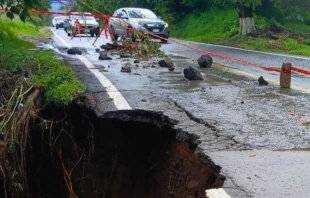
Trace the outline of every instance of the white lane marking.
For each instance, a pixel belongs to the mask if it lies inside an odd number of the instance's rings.
[[[50,29],[53,33],[58,39],[59,40],[63,43],[66,47],[71,48],[71,45],[70,45],[62,38],[57,34],[59,33],[56,33],[51,27]]]
[[[211,189],[206,191],[206,197],[209,198],[232,198],[223,190],[225,189],[220,188],[218,189]]]
[[[126,100],[118,90],[107,77],[104,76],[98,69],[94,69],[95,67],[92,63],[87,60],[84,56],[80,55],[76,55],[77,58],[85,64],[85,65],[89,70],[89,71],[93,73],[100,82],[103,87],[105,88],[107,93],[112,100],[118,110],[130,110],[132,109]],[[62,38],[58,35],[58,33],[51,29],[51,30],[53,33],[66,47],[70,48],[73,47],[69,44]]]
[[[78,59],[80,59],[91,72],[95,75],[102,85],[102,86],[106,88],[106,90],[109,96],[113,101],[118,110],[128,110],[132,109],[129,105],[125,99],[117,89],[111,82],[111,81],[102,74],[102,73],[98,71],[100,70],[94,69],[96,67],[83,56],[81,55],[76,55]],[[210,189],[212,190],[207,190],[206,193],[207,198],[232,198],[222,189]],[[53,30],[51,28],[51,30],[54,34],[66,47],[71,48],[71,45],[70,45],[63,39]]]
[[[213,46],[225,48],[238,50],[240,51],[253,52],[262,54],[278,56],[291,58],[295,58],[305,60],[310,60],[310,58],[308,58],[301,56],[296,56],[292,55],[282,54],[267,52],[258,51],[254,50],[250,50],[234,47],[220,45],[205,43],[198,42],[192,41],[184,41],[192,44],[203,44]],[[178,40],[177,38],[176,40]],[[183,41],[182,39],[181,41]]]
[[[234,73],[240,74],[246,76],[256,79],[257,79],[261,76],[259,75],[253,74],[248,72],[242,71],[241,70],[229,67],[220,65],[216,65],[215,67],[216,67],[224,69],[229,70]],[[310,89],[305,88],[296,86],[295,85],[291,85],[291,88],[295,90],[301,91],[306,93],[310,93]],[[280,85],[280,84],[279,80],[275,80],[270,78],[266,78],[264,77],[265,80],[272,83],[276,85]]]

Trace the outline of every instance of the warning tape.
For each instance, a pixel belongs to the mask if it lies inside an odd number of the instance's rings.
[[[100,14],[83,14],[79,13],[63,12],[56,12],[37,10],[30,10],[29,13],[32,14],[39,14],[56,15],[71,16],[69,15],[84,16],[93,16],[97,18],[101,19],[104,21],[104,25],[100,31],[99,37],[104,30],[105,34],[106,38],[108,38],[108,30],[110,27],[109,22],[110,18],[117,18],[122,20],[129,25],[127,27],[120,23],[119,24],[125,28],[127,28],[129,33],[133,30],[135,31],[139,31],[133,27],[125,20],[119,17],[103,14],[102,14],[96,9],[79,0],[76,0],[91,9],[95,11]],[[190,49],[203,53],[222,59],[238,63],[255,67],[274,72],[281,72],[281,69],[275,68],[273,68],[266,66],[238,59],[223,55],[212,52],[199,48],[188,45],[172,39],[170,39],[163,37],[151,32],[146,32],[142,30],[145,34],[148,34],[156,38],[163,40],[169,41]],[[310,75],[310,71],[299,68],[295,66],[292,66],[292,71],[299,73],[305,74],[306,75]],[[9,10],[5,9],[0,9],[0,12],[6,12]],[[65,6],[71,6],[69,5],[62,2]],[[98,37],[97,37],[93,44],[97,41]],[[60,2],[62,1],[58,0],[56,1]],[[129,29],[132,28],[132,30]]]
[[[310,75],[310,71],[306,70],[293,66],[291,67],[292,71],[299,73],[305,74],[306,75]]]
[[[76,34],[80,34],[81,32],[82,27],[81,23],[77,20],[74,22],[74,26],[71,34],[71,41],[73,39]]]

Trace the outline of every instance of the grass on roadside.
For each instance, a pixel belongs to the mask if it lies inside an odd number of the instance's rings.
[[[22,40],[17,37],[18,35],[37,36],[44,36],[39,30],[34,28],[33,24],[24,24],[22,21],[5,19],[1,18],[0,23],[1,30],[0,31],[0,57],[0,68],[4,68],[13,75],[24,75],[24,73],[32,73],[31,82],[36,85],[44,88],[47,101],[62,105],[66,105],[70,103],[77,94],[84,92],[85,86],[75,75],[72,69],[67,66],[61,60],[57,60],[53,51],[43,50],[31,50],[34,46],[34,44],[30,42]],[[22,26],[23,31],[19,31]]]
[[[14,19],[12,20],[8,18],[4,17],[0,17],[0,24],[1,30],[6,29],[6,30],[9,29],[10,31],[19,35],[26,36],[46,37],[49,37],[51,34],[50,30],[47,28],[40,27],[36,26],[31,23],[27,22],[25,23],[18,19]]]
[[[235,9],[227,9],[211,8],[202,13],[193,13],[189,15],[179,23],[177,24],[175,28],[172,32],[173,36],[183,39],[186,39],[194,41],[203,42],[214,42],[224,40],[238,33],[238,11]]]
[[[238,36],[235,36],[225,41],[219,42],[219,44],[234,46],[246,49],[252,50],[265,51],[283,53],[289,54],[296,55],[310,56],[310,40],[308,39],[297,41],[299,40],[293,39],[283,39],[273,40],[262,38],[257,38],[255,39]]]
[[[303,40],[289,39],[269,40],[271,39],[261,38],[255,39],[238,36],[238,29],[239,25],[238,16],[238,9],[223,9],[212,7],[201,13],[193,13],[189,15],[173,27],[175,27],[172,32],[173,36],[182,39],[200,42],[206,42],[215,44],[219,44],[243,48],[246,49],[263,51],[276,52],[298,55],[310,56],[310,39]],[[270,26],[270,20],[256,15],[254,17],[256,29],[261,30],[268,29]],[[310,31],[310,26],[294,23],[295,24],[286,23],[285,26],[292,31],[300,33]]]

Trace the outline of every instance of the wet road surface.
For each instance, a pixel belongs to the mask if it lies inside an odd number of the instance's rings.
[[[189,42],[176,40],[178,42],[198,48],[204,50],[214,53],[237,59],[243,61],[249,62],[268,67],[273,68],[281,68],[281,65],[285,62],[290,62],[294,66],[310,71],[310,58],[306,57],[279,54],[260,52],[248,50],[244,50],[236,48],[226,47],[209,44],[205,44],[193,42]],[[267,71],[260,68],[223,59],[215,57],[213,57],[214,61],[220,64],[224,65],[256,75],[260,76],[277,81],[279,80],[279,73]],[[165,51],[196,59],[198,59],[202,54],[201,52],[190,49],[175,43],[174,44],[172,40],[169,44],[163,45],[162,49]],[[302,88],[310,88],[310,76],[292,72],[292,85]]]
[[[216,59],[214,61],[227,66],[225,67],[215,66],[209,69],[199,69],[205,76],[205,81],[190,82],[184,79],[182,72],[184,68],[189,66],[198,67],[196,59],[202,54],[178,47],[174,44],[163,44],[162,49],[167,52],[195,58],[194,60],[173,56],[172,57],[177,66],[175,72],[170,72],[165,68],[157,67],[158,58],[154,58],[150,61],[141,61],[131,74],[119,72],[122,65],[133,60],[119,59],[116,54],[111,61],[99,61],[95,48],[109,41],[101,37],[93,47],[94,38],[83,37],[71,39],[67,37],[64,30],[53,30],[67,43],[75,47],[85,48],[84,56],[106,77],[107,77],[128,102],[132,109],[142,109],[163,112],[172,119],[179,120],[177,127],[185,129],[199,137],[199,148],[217,164],[223,167],[223,173],[229,178],[225,185],[225,190],[233,197],[309,197],[310,173],[305,167],[310,159],[310,153],[306,151],[288,151],[280,153],[272,150],[306,149],[310,147],[310,129],[309,94],[294,90],[287,90],[281,89],[275,84],[265,87],[258,86],[257,80],[232,72],[233,68],[253,74],[275,79],[279,78],[277,73],[268,72],[263,70]],[[194,44],[200,47],[219,53],[236,58],[245,58],[263,65],[280,66],[284,61],[296,60],[296,66],[302,66],[307,68],[307,58],[298,59],[252,52],[246,52],[234,49],[202,44]],[[115,106],[104,89],[88,69],[81,65],[76,70],[88,87],[88,91],[97,96],[94,100],[98,114],[116,110]],[[306,88],[310,81],[307,76],[300,75],[293,78],[293,83],[299,83]],[[66,47],[58,38],[53,36],[54,45],[64,52]],[[76,61],[73,56],[65,56],[67,61],[72,62]],[[249,157],[252,152],[257,154],[253,157]],[[213,126],[212,130],[206,126]]]

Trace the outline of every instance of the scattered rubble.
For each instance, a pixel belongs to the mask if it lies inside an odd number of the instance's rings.
[[[80,55],[83,53],[77,48],[74,47],[69,49],[68,48],[67,53],[72,55],[76,55],[76,54]]]
[[[203,55],[198,59],[198,63],[200,67],[205,68],[211,67],[213,62],[213,61],[212,57],[206,54],[204,55]]]
[[[120,54],[120,58],[130,58],[132,56],[130,54],[124,53],[125,54]]]
[[[134,60],[134,63],[140,63],[140,61],[138,60]]]
[[[126,38],[122,38],[122,39],[118,41],[114,41],[113,43],[108,43],[104,45],[100,46],[100,48],[105,50],[108,51],[117,51],[120,55],[121,53],[120,58],[125,58],[134,57],[138,59],[143,58],[150,57],[155,55],[156,56],[163,55],[163,54],[160,50],[160,44],[153,41],[149,38],[147,37],[143,37],[145,38],[137,42],[134,42],[130,39]]]
[[[189,68],[185,68],[183,72],[186,79],[187,78],[189,80],[204,80],[204,79],[199,71],[191,67],[187,67]]]
[[[259,84],[259,85],[266,86],[269,84],[263,77],[264,76],[260,76],[258,80]]]
[[[169,67],[167,68],[171,67],[174,67],[174,65],[171,59],[169,58],[165,58],[167,59],[163,59],[158,62],[159,66],[162,67]]]
[[[112,43],[108,43],[105,45],[101,45],[100,48],[106,50],[119,50],[124,48],[124,46],[122,46],[116,43],[110,44]]]
[[[107,52],[103,51],[101,51],[98,59],[101,60],[114,60],[112,58],[108,56]]]
[[[170,71],[174,71],[176,69],[173,67],[169,67],[168,70]]]
[[[126,63],[125,66],[124,65],[121,69],[121,72],[130,73],[131,73],[131,69],[132,65],[130,63]]]
[[[131,73],[131,68],[127,66],[124,66],[121,68],[121,72],[130,73]]]
[[[158,62],[159,66],[162,67],[167,67],[169,71],[174,71],[175,68],[174,64],[170,58],[165,58],[167,59],[163,59]]]

